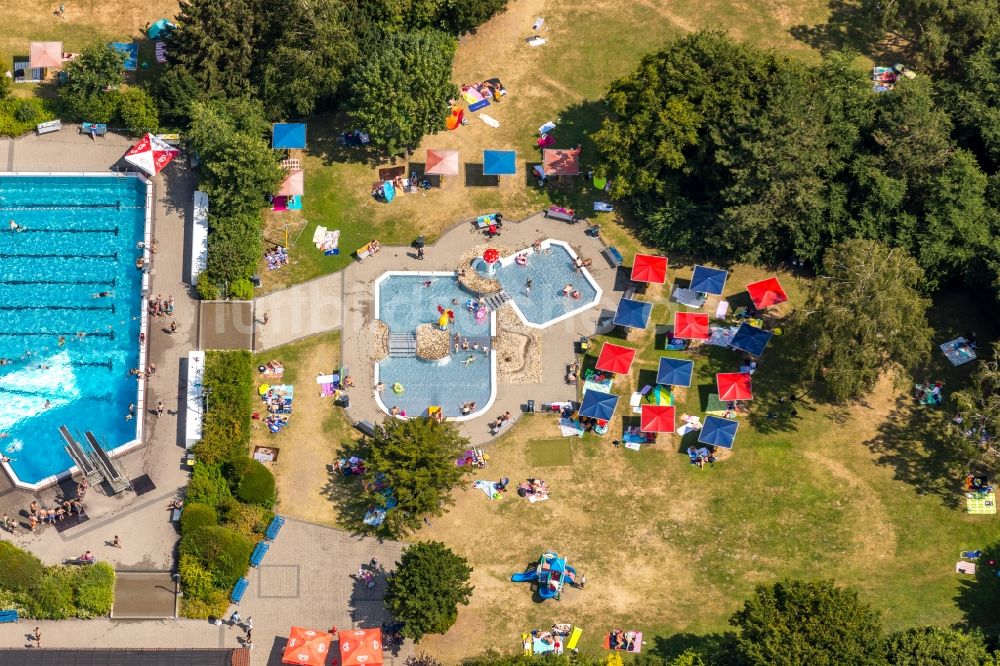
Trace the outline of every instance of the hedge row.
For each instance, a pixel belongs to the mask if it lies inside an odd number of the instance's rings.
[[[32,554],[18,548],[9,542],[0,542],[0,608],[15,609],[24,617],[39,619],[90,618],[109,614],[113,605],[115,578],[114,570],[108,563],[100,562],[84,566],[61,566],[45,567],[39,559]]]
[[[196,463],[188,486],[185,505],[180,522],[181,534],[179,572],[184,591],[183,615],[194,618],[219,617],[225,613],[231,588],[247,569],[253,546],[261,537],[273,515],[270,510],[275,501],[275,482],[272,474],[265,466],[250,458],[249,453],[255,381],[252,355],[246,351],[208,352],[203,380],[206,396],[202,439],[195,447]]]

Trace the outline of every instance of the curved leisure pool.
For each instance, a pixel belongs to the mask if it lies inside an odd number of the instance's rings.
[[[111,450],[141,438],[141,388],[128,370],[140,366],[139,334],[143,323],[143,273],[135,268],[136,258],[145,252],[136,245],[146,239],[147,185],[141,178],[103,175],[47,176],[0,175],[0,358],[5,359],[0,367],[0,451],[12,460],[10,467],[22,485],[44,484],[65,473],[74,464],[64,450],[58,427],[65,424],[72,432],[92,431]],[[140,418],[125,419],[133,402]],[[10,228],[13,219],[20,230]]]

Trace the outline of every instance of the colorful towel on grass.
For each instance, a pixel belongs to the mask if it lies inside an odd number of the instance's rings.
[[[560,419],[559,425],[560,431],[563,437],[583,437],[584,429],[578,420],[564,417]]]
[[[643,632],[629,632],[624,632],[632,648],[627,651],[634,653],[641,653]],[[611,633],[605,635],[602,645],[606,649],[612,649],[610,643]],[[616,648],[620,650],[621,648]]]
[[[549,497],[548,493],[540,495],[536,493],[537,494],[531,494],[527,496],[529,503],[534,503],[542,501],[548,501]]]
[[[727,414],[728,410],[727,403],[721,401],[717,393],[709,393],[705,413],[710,415],[723,416]]]
[[[538,638],[533,638],[533,644],[532,648],[534,654],[542,654],[554,651],[554,646]]]
[[[604,393],[610,393],[612,386],[612,380],[610,377],[600,382],[596,381],[593,379],[586,379],[584,383],[584,392],[588,390],[593,390]]]
[[[956,563],[956,573],[975,575],[976,571],[976,563],[960,561]]]
[[[966,496],[967,513],[975,515],[995,515],[997,512],[995,494],[992,492],[988,493],[971,493],[972,497]]]
[[[499,498],[500,494],[495,487],[494,482],[486,480],[478,480],[473,483],[473,487],[480,489],[489,499],[494,500]]]
[[[334,395],[336,391],[332,383],[325,383],[321,385],[321,397],[329,397]]]
[[[967,340],[963,337],[959,337],[940,345],[940,349],[954,366],[958,366],[976,359],[976,351],[966,344]]]
[[[710,326],[710,336],[706,343],[714,346],[729,347],[739,327],[724,327]]]

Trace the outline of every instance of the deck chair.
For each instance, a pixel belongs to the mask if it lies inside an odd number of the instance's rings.
[[[970,551],[960,551],[960,557],[965,559],[974,560],[978,560],[982,556],[983,552],[982,550],[974,550]]]

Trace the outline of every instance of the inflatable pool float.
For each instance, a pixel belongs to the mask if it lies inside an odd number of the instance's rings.
[[[520,254],[515,257],[515,263],[520,266],[526,266],[528,262],[527,256],[523,254]]]
[[[581,297],[581,293],[579,291],[575,290],[571,292],[571,297],[574,299],[578,299]]]
[[[397,394],[402,394],[405,390],[402,384],[398,382],[395,382],[392,386],[392,391]]]
[[[486,318],[488,314],[487,308],[480,306],[477,310],[475,314],[475,321],[478,323],[482,323]]]

